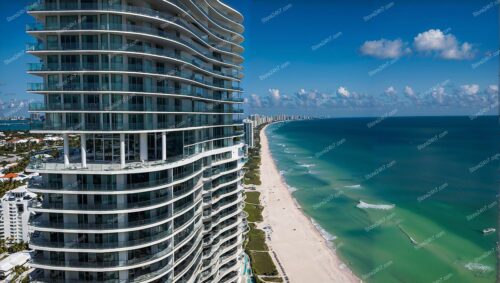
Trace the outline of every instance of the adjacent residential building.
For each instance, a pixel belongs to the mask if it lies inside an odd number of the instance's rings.
[[[30,254],[27,252],[18,252],[9,255],[1,260],[0,261],[0,281],[3,282],[11,282],[11,280],[14,275],[13,273],[16,266],[25,266],[28,262],[30,258]]]
[[[244,125],[244,129],[245,143],[248,147],[249,148],[253,148],[254,146],[254,128],[252,120],[246,119],[244,120],[243,121]]]
[[[37,214],[30,222],[34,232],[29,246],[35,251],[30,265],[38,270],[32,281],[41,282],[238,282],[242,268],[244,233],[247,229],[243,206],[242,170],[244,154],[241,79],[243,16],[218,0],[46,0],[30,6],[29,14],[37,21],[28,27],[28,32],[35,40],[28,52],[41,60],[29,66],[29,72],[44,82],[29,84],[29,91],[41,95],[44,103],[30,105],[31,113],[43,113],[44,121],[32,121],[31,133],[62,135],[64,144],[59,158],[31,163],[27,171],[40,173],[42,180],[30,183],[29,190],[42,197],[41,205],[30,208]]]
[[[0,239],[7,240],[10,242],[29,242],[30,230],[28,224],[30,214],[28,207],[36,204],[36,194],[28,192],[25,185],[9,191],[1,198],[0,234]]]

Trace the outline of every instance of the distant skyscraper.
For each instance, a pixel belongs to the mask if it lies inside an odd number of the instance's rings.
[[[30,106],[33,113],[45,113],[45,121],[32,123],[32,133],[63,134],[64,144],[60,158],[30,165],[28,171],[41,173],[42,181],[30,183],[29,189],[42,197],[42,204],[31,208],[38,215],[30,221],[34,231],[30,246],[34,251],[31,266],[41,271],[34,282],[238,282],[243,251],[242,246],[246,224],[242,209],[243,191],[242,184],[243,132],[240,83],[241,79],[243,16],[218,0],[148,0],[139,1],[111,0],[46,0],[31,6],[29,12],[38,22],[28,26],[28,33],[37,40],[27,52],[38,57],[42,63],[30,64],[29,73],[39,76],[44,83],[29,84],[29,91],[43,95],[44,104]]]
[[[248,119],[244,119],[246,120],[243,120],[244,125],[244,129],[245,143],[249,148],[253,148],[254,146],[254,126],[252,121]]]

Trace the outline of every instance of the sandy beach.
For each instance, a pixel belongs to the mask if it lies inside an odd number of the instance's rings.
[[[305,216],[292,197],[276,167],[270,153],[267,137],[264,133],[265,127],[260,134],[262,150],[261,178],[262,184],[256,188],[261,192],[261,201],[265,208],[263,212],[264,221],[259,225],[260,229],[269,225],[267,243],[275,253],[290,282],[294,283],[311,282],[320,283],[335,282],[344,283],[360,281],[338,257],[307,216]],[[277,266],[280,271],[281,267]]]

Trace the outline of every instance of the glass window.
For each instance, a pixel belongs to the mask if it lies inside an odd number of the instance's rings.
[[[118,49],[122,48],[122,36],[118,35],[112,35],[114,34],[110,35],[110,45],[112,49]]]
[[[70,30],[79,29],[79,21],[78,16],[61,16],[60,19],[61,24],[60,25],[60,29],[65,30]]]
[[[59,28],[58,24],[58,20],[57,16],[47,16],[46,19],[46,29],[51,30],[57,29]]]
[[[97,55],[82,55],[83,68],[87,70],[98,70],[99,68],[99,56]]]
[[[61,35],[61,43],[62,49],[66,50],[71,49],[71,50],[78,49],[79,45],[78,35]]]
[[[61,55],[61,65],[63,70],[76,70],[80,69],[79,55]]]
[[[47,66],[48,70],[58,70],[58,55],[48,55],[47,58]]]
[[[98,49],[98,36],[96,35],[82,35],[82,48],[84,49],[93,50]]]
[[[47,38],[47,49],[50,50],[57,50],[59,47],[58,40],[58,36],[56,35],[48,35]]]

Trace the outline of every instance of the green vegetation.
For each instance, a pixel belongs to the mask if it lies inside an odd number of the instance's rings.
[[[256,192],[247,192],[246,195],[246,202],[254,204],[259,204],[259,201],[260,193],[255,191]]]
[[[246,191],[246,195],[244,211],[248,214],[247,220],[250,229],[247,235],[247,239],[245,243],[245,251],[249,256],[252,270],[254,277],[256,283],[271,282],[283,282],[282,278],[278,276],[279,274],[271,256],[266,241],[266,235],[264,231],[257,228],[256,223],[263,221],[262,212],[264,207],[260,205],[260,192],[254,191]],[[249,159],[246,166],[245,184],[260,185],[260,175],[259,171],[260,163],[260,139],[255,138],[255,148],[249,150]],[[262,127],[259,127],[255,134],[257,138]]]
[[[14,276],[13,277],[11,280],[13,281],[11,282],[15,282],[17,278],[18,278],[25,272],[29,270],[29,268],[25,266],[18,266],[20,265],[16,266],[13,269]],[[22,281],[24,281],[25,278],[24,277]]]
[[[14,189],[25,184],[27,182],[23,181],[19,181],[9,180],[11,181],[6,181],[0,182],[0,198],[4,196],[7,191]]]
[[[26,156],[28,157],[25,157],[19,161],[17,161],[17,165],[13,166],[9,168],[5,171],[5,174],[12,173],[20,173],[24,172],[29,163],[30,159],[30,156]]]
[[[261,275],[270,276],[274,276],[278,275],[278,273],[275,265],[271,257],[268,252],[252,251],[251,250],[250,255],[251,263],[254,274]]]
[[[263,279],[267,282],[283,282],[283,279],[280,277],[263,277]]]
[[[244,209],[244,211],[248,213],[248,215],[247,220],[250,222],[260,222],[263,220],[262,216],[262,212],[263,208],[262,206],[248,203],[246,203]]]
[[[29,248],[28,243],[22,242],[13,242],[11,238],[6,240],[2,239],[0,241],[0,254],[8,252],[9,253],[14,253],[26,250]]]
[[[246,248],[249,250],[256,251],[268,251],[268,248],[265,242],[265,233],[261,230],[256,228],[256,225],[253,223],[249,223],[250,231],[249,229],[248,236],[248,240],[246,244]]]
[[[260,169],[261,161],[260,152],[261,148],[260,141],[260,132],[264,125],[260,125],[262,126],[257,127],[254,133],[254,148],[248,149],[248,160],[245,165],[245,170],[244,183],[247,185],[261,185],[260,174]]]

